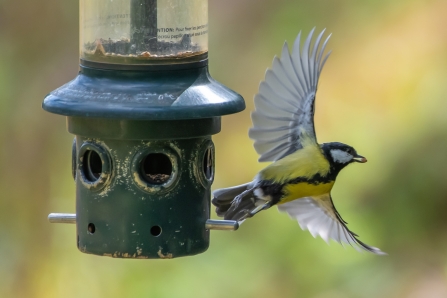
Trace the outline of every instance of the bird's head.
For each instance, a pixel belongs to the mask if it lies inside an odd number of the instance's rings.
[[[341,143],[335,142],[328,143],[322,144],[322,149],[330,163],[334,168],[340,170],[349,164],[353,162],[365,163],[367,160],[366,158],[358,154],[354,148],[348,145]]]

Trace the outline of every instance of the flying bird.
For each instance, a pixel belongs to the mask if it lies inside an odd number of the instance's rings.
[[[318,235],[327,242],[332,239],[342,244],[347,242],[359,251],[364,250],[377,254],[384,254],[380,249],[370,246],[359,240],[357,235],[351,231],[334,206],[330,192],[340,171],[351,163],[366,163],[366,158],[358,154],[352,146],[337,142],[318,144],[314,126],[315,100],[318,82],[322,69],[330,53],[324,54],[330,35],[324,41],[320,47],[325,29],[316,38],[312,48],[311,44],[314,28],[300,47],[301,31],[297,36],[290,54],[287,41],[282,48],[281,58],[274,57],[272,67],[266,71],[265,80],[260,83],[259,90],[254,99],[255,111],[251,114],[253,126],[249,131],[249,137],[254,140],[254,147],[259,156],[259,162],[273,162],[257,174],[251,182],[237,186],[214,190],[212,203],[216,206],[217,215],[241,223],[261,211],[277,205],[279,211],[288,213],[291,217],[296,219],[303,230],[309,230],[314,237]]]

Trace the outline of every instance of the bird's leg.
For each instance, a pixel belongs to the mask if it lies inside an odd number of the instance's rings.
[[[238,220],[238,224],[240,225],[247,219],[252,217],[259,212],[266,209],[270,208],[271,206],[270,202],[268,202],[263,205],[260,205],[258,206],[250,212],[248,211],[246,211],[245,215]]]
[[[253,189],[254,188],[251,188],[244,191],[235,197],[232,202],[230,207],[227,212],[227,213],[231,213],[230,214],[236,210],[239,205],[244,197],[251,193]],[[245,216],[244,218],[246,218]]]
[[[238,195],[234,198],[232,204],[236,204],[236,206],[239,204],[243,197],[245,197],[248,193],[252,191],[252,189],[248,189],[244,191]]]
[[[258,213],[259,212],[267,209],[271,207],[271,203],[270,201],[268,202],[263,205],[261,205],[252,210],[251,212],[247,214],[247,217],[252,217]]]

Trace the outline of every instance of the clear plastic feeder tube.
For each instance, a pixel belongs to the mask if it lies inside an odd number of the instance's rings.
[[[138,64],[171,63],[177,60],[188,61],[201,60],[208,50],[208,0],[80,0],[80,58],[86,61],[119,64]]]

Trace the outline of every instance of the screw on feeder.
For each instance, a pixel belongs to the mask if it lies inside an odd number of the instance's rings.
[[[175,0],[100,0],[94,1],[80,0],[80,55],[81,65],[79,75],[72,81],[50,93],[44,100],[43,107],[46,111],[66,116],[68,131],[76,136],[72,148],[73,176],[76,182],[76,214],[49,214],[49,221],[56,223],[76,223],[78,246],[82,252],[117,257],[144,258],[159,258],[187,256],[203,252],[209,247],[209,229],[237,230],[238,222],[210,219],[210,207],[211,185],[214,179],[214,145],[210,137],[221,130],[221,116],[241,111],[246,107],[241,96],[211,78],[208,71],[208,0],[179,1]]]

